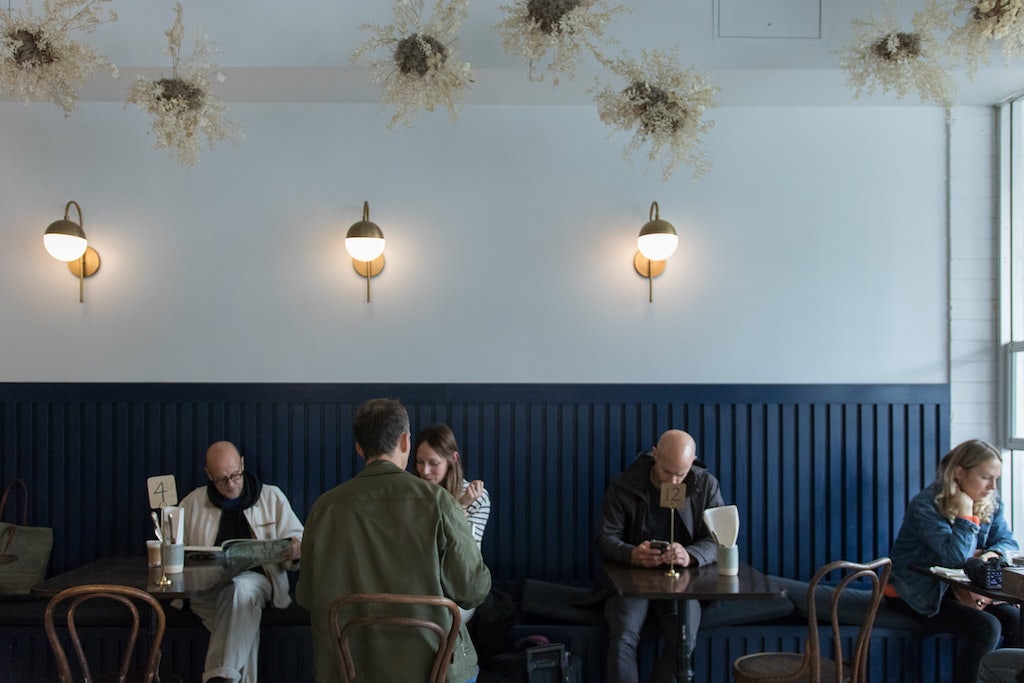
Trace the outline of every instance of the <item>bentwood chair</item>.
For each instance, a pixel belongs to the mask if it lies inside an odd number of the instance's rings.
[[[423,629],[436,635],[438,639],[430,671],[424,671],[423,680],[429,683],[445,683],[461,624],[461,617],[458,606],[450,599],[438,596],[414,595],[383,593],[363,593],[345,595],[337,599],[329,608],[329,623],[332,631],[334,648],[338,669],[343,683],[356,683],[357,673],[350,646],[350,634],[356,629],[370,628],[377,629]],[[429,606],[445,608],[451,617],[449,625],[413,616],[402,616],[394,606],[418,607]],[[343,608],[353,605],[362,605],[378,613],[346,619],[342,625],[339,620]],[[395,657],[407,657],[409,653],[393,652]],[[358,679],[359,683],[373,683],[366,677]]]
[[[774,652],[750,654],[736,659],[732,665],[735,683],[782,683],[797,682],[820,683],[862,683],[866,681],[870,635],[877,612],[892,566],[890,558],[880,558],[864,564],[842,561],[833,562],[822,567],[811,580],[807,591],[808,635],[803,654]],[[849,658],[844,661],[839,622],[839,600],[845,590],[854,588],[855,580],[870,587],[869,596]],[[834,571],[842,576],[831,594],[829,622],[831,627],[832,659],[822,658],[817,615],[817,590],[820,582]]]
[[[165,674],[162,678],[158,672],[161,656],[161,647],[166,625],[165,614],[158,601],[147,592],[127,586],[98,584],[77,586],[63,590],[50,600],[45,611],[44,622],[46,633],[55,656],[60,683],[74,683],[71,666],[55,624],[55,614],[67,610],[66,621],[69,641],[75,653],[82,676],[81,680],[87,683],[113,682],[120,683],[182,683],[179,677]],[[118,673],[93,676],[82,645],[76,623],[79,608],[85,603],[92,600],[115,601],[126,608],[131,618],[131,628],[120,658]],[[135,649],[141,622],[139,603],[150,606],[150,644],[143,669],[129,670]]]

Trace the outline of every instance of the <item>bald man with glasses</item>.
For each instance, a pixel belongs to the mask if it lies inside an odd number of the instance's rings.
[[[185,545],[218,546],[231,539],[273,540],[291,538],[292,545],[282,564],[265,565],[239,575],[223,588],[191,599],[190,606],[211,633],[202,679],[204,683],[256,683],[257,675],[260,621],[266,605],[284,609],[291,603],[286,570],[296,568],[299,560],[303,527],[283,492],[276,486],[265,484],[244,468],[244,460],[235,445],[227,441],[218,441],[207,449],[205,471],[209,483],[196,489],[183,499]]]

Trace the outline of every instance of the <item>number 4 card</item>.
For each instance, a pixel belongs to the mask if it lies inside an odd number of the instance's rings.
[[[177,505],[178,499],[176,488],[175,479],[173,475],[161,475],[147,478],[147,483],[150,507],[156,509],[160,509],[166,506],[172,506]]]

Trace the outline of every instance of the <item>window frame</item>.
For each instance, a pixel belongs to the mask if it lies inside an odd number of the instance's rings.
[[[1005,434],[1007,448],[1011,450],[1024,450],[1024,340],[1005,344],[1004,365],[1005,369],[1004,376],[1007,384],[1005,400],[1006,404],[1004,418],[1006,427]]]

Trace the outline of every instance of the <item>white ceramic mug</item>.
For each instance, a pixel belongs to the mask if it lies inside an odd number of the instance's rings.
[[[716,555],[719,574],[725,576],[733,576],[738,574],[738,546],[734,545],[730,546],[726,546],[718,545]]]

